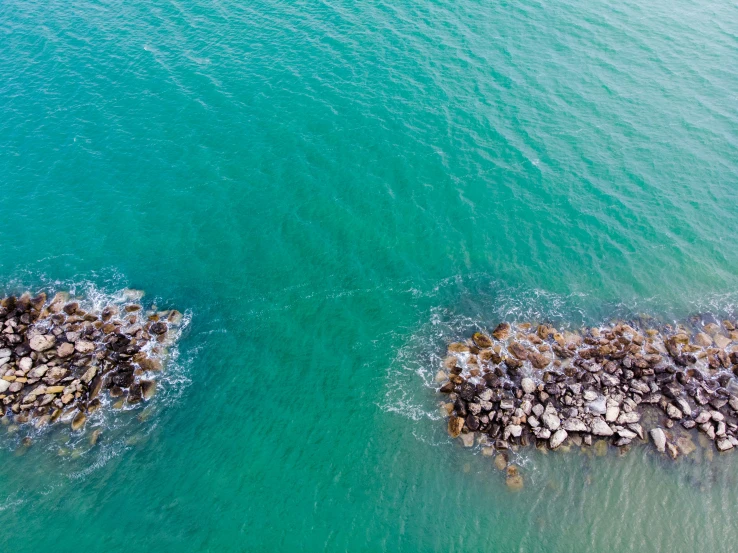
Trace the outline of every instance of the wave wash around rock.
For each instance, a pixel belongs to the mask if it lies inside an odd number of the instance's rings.
[[[88,416],[109,403],[101,401],[102,393],[116,399],[114,406],[137,403],[150,399],[155,393],[157,380],[168,350],[176,338],[176,329],[182,322],[182,314],[175,310],[157,311],[155,306],[145,312],[139,301],[144,293],[133,290],[125,290],[127,301],[120,304],[112,302],[98,308],[83,309],[78,301],[70,301],[68,293],[58,292],[49,303],[45,292],[32,297],[27,292],[18,298],[10,296],[0,300],[0,416],[19,424],[30,423],[39,428],[56,422],[70,424],[74,432],[84,426]]]
[[[508,452],[531,444],[553,450],[592,446],[600,456],[612,445],[625,451],[634,443],[652,441],[657,451],[674,459],[692,454],[696,447],[691,436],[698,431],[701,445],[724,452],[738,446],[738,383],[733,375],[738,372],[738,333],[734,322],[695,318],[692,329],[683,324],[647,328],[623,323],[563,333],[545,324],[534,329],[531,324],[500,324],[490,334],[478,332],[464,342],[451,343],[436,381],[446,398],[441,411],[448,416],[448,433],[468,447],[480,443],[483,455],[496,455],[495,466],[507,470],[508,486],[521,488],[523,481],[516,466],[508,464]]]

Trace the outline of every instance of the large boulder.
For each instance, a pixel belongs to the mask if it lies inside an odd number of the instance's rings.
[[[549,358],[542,354],[534,351],[528,352],[528,358],[533,366],[537,369],[543,369],[549,365],[551,361]]]
[[[694,340],[695,344],[701,347],[710,347],[713,342],[712,338],[707,334],[703,332],[701,332],[695,335]]]
[[[617,423],[622,425],[625,424],[634,424],[640,422],[640,413],[633,411],[626,413],[621,413],[617,419]]]
[[[93,352],[95,349],[95,345],[93,342],[85,340],[80,340],[75,343],[75,349],[80,353],[85,354]]]
[[[71,426],[72,430],[75,431],[81,429],[84,425],[86,421],[86,417],[84,413],[78,412],[72,421]]]
[[[568,436],[567,432],[563,429],[558,429],[551,437],[549,443],[550,449],[556,449],[565,441]]]
[[[596,415],[605,415],[607,410],[606,399],[601,396],[586,404],[589,410],[589,411]]]
[[[666,437],[663,429],[659,428],[654,428],[649,431],[652,440],[657,450],[662,453],[665,452],[666,444]]]
[[[72,355],[75,350],[75,346],[71,343],[66,342],[61,344],[57,348],[57,355],[62,358],[68,357]]]
[[[511,424],[506,427],[504,434],[504,439],[508,439],[511,436],[517,438],[521,436],[522,432],[522,427],[519,425]]]
[[[472,338],[476,345],[481,348],[488,348],[492,346],[492,342],[489,337],[479,332],[473,334]]]
[[[731,440],[727,437],[722,436],[716,439],[715,443],[718,450],[722,452],[722,451],[726,451],[735,447]]]
[[[665,410],[670,419],[679,420],[683,417],[681,410],[671,403],[668,403]]]
[[[515,357],[520,360],[526,360],[528,357],[528,353],[524,346],[518,342],[511,342],[508,347],[509,352]]]
[[[581,420],[577,418],[571,418],[563,421],[563,428],[568,432],[587,432],[590,430],[585,423]]]
[[[156,322],[152,324],[149,330],[152,334],[157,335],[162,335],[167,332],[168,328],[166,323],[159,321],[161,322]]]
[[[592,419],[590,425],[591,433],[597,436],[612,436],[614,433],[612,429],[601,417],[596,417]]]
[[[452,438],[456,438],[460,435],[464,425],[464,419],[460,417],[450,417],[448,424],[448,433]]]
[[[553,432],[559,429],[561,422],[559,417],[554,408],[549,404],[544,413],[541,419],[544,425]]]
[[[533,394],[536,389],[536,385],[533,379],[528,377],[526,377],[521,380],[521,387],[524,393],[529,394]]]
[[[510,335],[510,331],[511,329],[509,323],[500,323],[494,330],[492,333],[493,337],[498,340],[506,340]]]
[[[37,334],[29,339],[29,345],[32,350],[38,352],[42,352],[47,350],[54,346],[56,342],[55,336],[51,335],[45,335]]]

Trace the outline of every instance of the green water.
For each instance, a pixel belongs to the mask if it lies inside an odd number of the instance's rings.
[[[583,552],[734,551],[738,535],[738,455],[670,466],[638,449],[626,458],[528,454],[521,457],[526,488],[511,494],[489,459],[449,441],[429,384],[444,343],[480,326],[524,318],[574,325],[645,311],[668,320],[704,310],[733,314],[738,303],[738,9],[733,2],[565,0],[561,2],[401,1],[206,1],[160,2],[0,0],[0,292],[64,288],[112,293],[126,286],[141,288],[162,307],[177,307],[191,316],[166,388],[145,424],[122,420],[104,431],[99,444],[76,457],[57,455],[53,436],[41,435],[19,456],[19,435],[0,436],[0,551],[329,551]]]

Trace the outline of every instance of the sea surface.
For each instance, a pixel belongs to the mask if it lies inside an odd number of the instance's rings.
[[[546,321],[569,328],[645,313],[668,321],[707,311],[734,316],[738,305],[738,4],[725,0],[638,1],[234,0],[0,0],[0,293],[70,289],[83,296],[111,297],[126,287],[146,290],[146,301],[187,313],[187,324],[160,393],[146,409],[107,418],[95,447],[83,436],[0,428],[0,551],[7,552],[471,552],[732,552],[738,547],[738,454],[667,463],[640,447],[624,457],[528,453],[518,459],[526,487],[511,493],[490,459],[449,440],[431,383],[446,343],[504,320]]]

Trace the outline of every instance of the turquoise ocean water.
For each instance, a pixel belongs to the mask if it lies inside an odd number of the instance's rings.
[[[448,440],[430,382],[445,343],[477,327],[526,318],[573,326],[642,311],[670,320],[704,310],[734,315],[738,301],[738,12],[735,2],[563,0],[559,2],[409,1],[276,1],[0,0],[0,292],[73,287],[77,292],[110,294],[127,286],[144,289],[157,305],[187,310],[189,321],[165,385],[142,423],[124,413],[103,430],[99,443],[70,455],[64,434],[34,434],[30,449],[0,426],[0,550],[210,552],[240,551],[537,552],[734,551],[738,540],[738,455],[666,465],[638,448],[625,458],[527,453],[521,460],[525,489],[511,494],[489,460]]]

